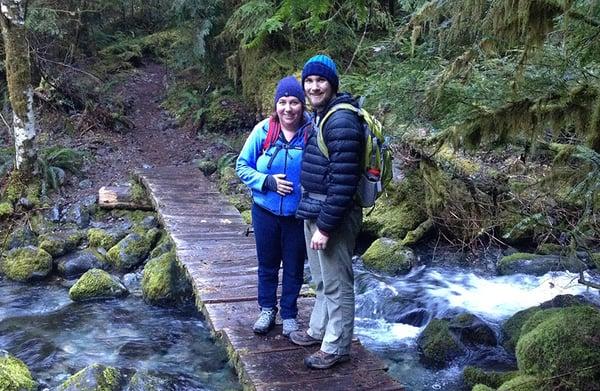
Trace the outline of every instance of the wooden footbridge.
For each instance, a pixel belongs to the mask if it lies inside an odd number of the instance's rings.
[[[197,169],[191,166],[180,166],[139,170],[136,175],[149,191],[153,203],[165,228],[170,234],[176,246],[177,258],[186,268],[194,289],[198,308],[205,316],[215,335],[223,341],[235,367],[243,387],[250,390],[320,390],[402,390],[401,386],[387,374],[384,363],[364,348],[359,341],[354,341],[350,361],[327,370],[310,370],[303,365],[303,358],[317,350],[318,346],[306,348],[293,345],[288,339],[281,336],[280,324],[265,337],[253,334],[251,327],[258,313],[257,296],[257,265],[254,238],[246,235],[248,227],[243,221],[240,214]],[[299,301],[299,322],[301,327],[306,327],[313,301],[312,297],[302,297]]]

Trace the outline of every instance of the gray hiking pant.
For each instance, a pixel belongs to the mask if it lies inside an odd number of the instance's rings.
[[[316,286],[316,298],[309,325],[308,334],[314,338],[323,340],[320,350],[332,354],[349,354],[353,335],[355,303],[354,288],[354,278],[352,266],[352,256],[356,238],[359,232],[362,220],[362,209],[356,205],[344,219],[339,228],[330,234],[325,250],[311,250],[310,245],[310,240],[317,229],[316,220],[305,220],[304,230],[307,247],[307,254],[313,282]]]

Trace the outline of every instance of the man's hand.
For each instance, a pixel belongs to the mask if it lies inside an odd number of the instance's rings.
[[[313,235],[311,239],[310,247],[314,250],[325,250],[329,237],[325,235],[320,231],[317,229]]]
[[[271,175],[275,178],[277,185],[276,192],[281,195],[284,196],[291,193],[293,190],[293,183],[284,179],[286,176],[286,174],[275,174]]]

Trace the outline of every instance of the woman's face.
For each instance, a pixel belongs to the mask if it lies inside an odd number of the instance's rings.
[[[290,96],[285,97],[281,97],[277,102],[276,107],[276,112],[280,122],[283,128],[287,130],[297,130],[300,124],[303,114],[303,106],[301,102],[296,97]]]

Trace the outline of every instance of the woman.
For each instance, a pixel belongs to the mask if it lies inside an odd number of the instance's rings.
[[[261,312],[253,327],[254,333],[265,334],[274,327],[277,310],[277,292],[279,268],[283,262],[282,293],[280,303],[283,326],[283,335],[287,336],[299,328],[296,321],[297,311],[297,300],[303,280],[305,252],[303,221],[295,218],[295,212],[301,196],[300,185],[301,160],[304,146],[306,127],[311,123],[304,110],[305,97],[303,89],[295,77],[289,76],[280,80],[276,88],[274,99],[275,110],[271,117],[262,121],[256,125],[247,140],[237,160],[236,171],[241,180],[251,189],[253,198],[252,219],[256,243],[258,263],[258,302]]]

